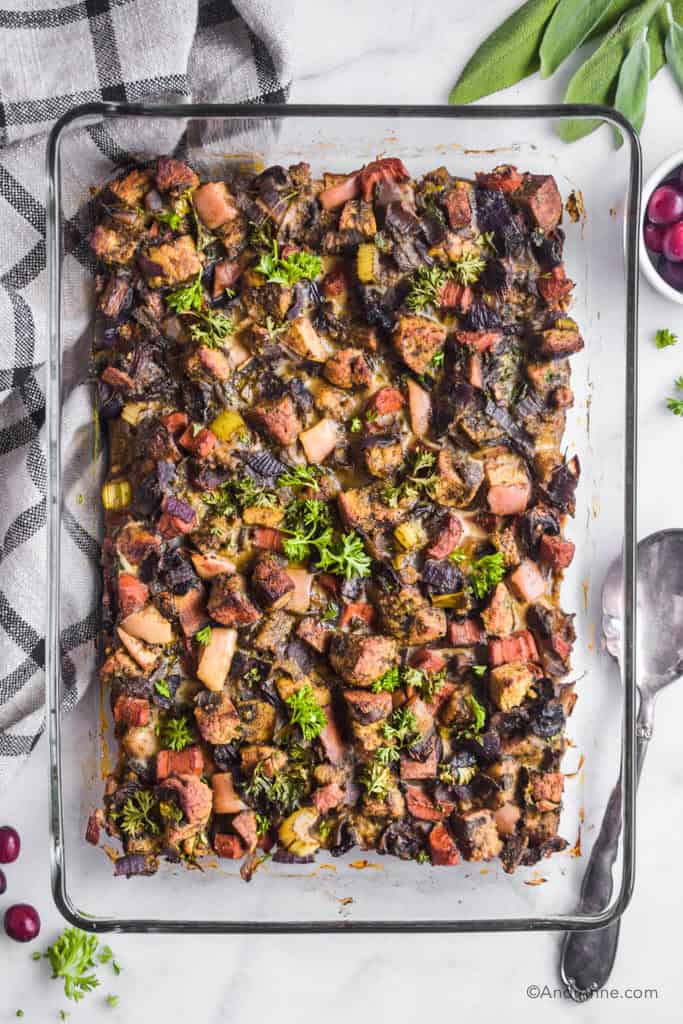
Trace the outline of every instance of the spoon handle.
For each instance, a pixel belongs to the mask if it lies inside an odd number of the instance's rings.
[[[609,926],[598,930],[568,932],[565,937],[561,960],[561,976],[572,998],[578,1002],[583,1002],[605,985],[611,973],[617,950],[620,926],[620,919]],[[613,891],[612,869],[617,855],[621,826],[622,783],[620,778],[610,795],[600,831],[592,850],[581,891],[580,910],[586,913],[598,913],[608,905]],[[646,697],[642,699],[638,719],[636,756],[637,760],[637,779],[639,779],[652,729],[653,703]]]

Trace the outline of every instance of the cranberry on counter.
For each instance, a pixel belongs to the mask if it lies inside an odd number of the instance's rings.
[[[34,939],[39,935],[41,924],[39,915],[35,908],[28,904],[15,904],[8,908],[4,916],[4,925],[7,935],[14,940],[20,942],[28,942]]]
[[[5,864],[14,862],[19,856],[21,845],[19,834],[15,829],[9,826],[4,826],[0,828],[0,863]]]

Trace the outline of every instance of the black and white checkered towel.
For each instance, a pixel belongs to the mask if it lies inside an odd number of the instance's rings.
[[[55,120],[75,105],[99,100],[116,101],[283,101],[290,78],[291,3],[287,0],[17,0],[0,2],[0,790],[30,751],[44,728],[46,509],[45,410],[47,325],[46,320],[46,229],[44,159],[45,134]],[[86,367],[80,366],[73,381],[66,380],[63,433],[74,436],[73,459],[63,470],[66,507],[64,560],[68,561],[70,582],[62,641],[62,671],[67,687],[67,707],[76,703],[89,676],[96,625],[91,586],[92,562],[100,560],[95,528],[96,502],[88,500],[96,489],[89,441],[82,427],[88,402],[83,382]],[[98,148],[110,174],[127,160],[125,150],[101,127],[88,128],[85,144]],[[72,262],[85,264],[83,239],[75,235]]]

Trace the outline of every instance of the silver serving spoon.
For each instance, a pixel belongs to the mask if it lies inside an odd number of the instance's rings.
[[[649,740],[653,731],[655,703],[659,692],[683,676],[683,530],[673,529],[658,532],[640,541],[637,551],[637,611],[638,655],[637,674],[640,699],[636,730],[636,753],[637,775],[639,780]],[[619,921],[601,930],[567,932],[562,950],[561,973],[564,984],[576,1001],[584,1001],[607,983],[616,955],[620,925]],[[592,850],[581,890],[580,910],[596,912],[608,905],[613,889],[612,870],[616,858],[621,827],[621,779],[610,796],[600,831]],[[606,578],[602,596],[603,618],[602,627],[608,651],[619,661],[621,656],[623,608],[623,561],[620,556],[611,566]]]

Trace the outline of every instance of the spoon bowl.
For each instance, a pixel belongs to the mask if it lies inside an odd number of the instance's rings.
[[[637,751],[637,774],[639,778],[648,744],[653,732],[655,702],[660,691],[683,677],[683,529],[669,529],[650,535],[638,544],[636,577],[638,653],[636,673],[640,701],[636,729]],[[581,1003],[605,985],[611,972],[617,951],[620,920],[596,932],[573,932],[566,935],[562,950],[561,976],[572,998]],[[621,825],[621,778],[613,791],[584,876],[581,899],[582,905],[607,906],[612,893],[612,871],[617,852]],[[621,663],[623,634],[623,557],[619,557],[611,565],[604,583],[602,597],[603,620],[602,624],[607,650]]]

